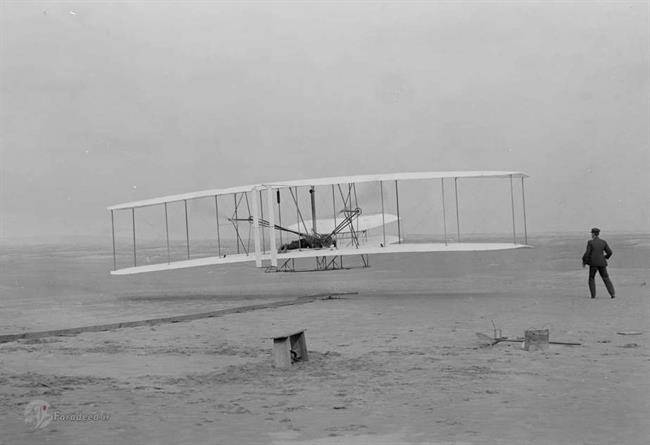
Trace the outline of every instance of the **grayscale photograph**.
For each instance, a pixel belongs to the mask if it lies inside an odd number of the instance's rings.
[[[0,445],[171,444],[251,445],[648,444],[650,427],[650,2],[577,0],[396,1],[0,0]]]

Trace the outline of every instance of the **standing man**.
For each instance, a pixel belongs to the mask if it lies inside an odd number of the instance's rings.
[[[600,229],[596,228],[591,228],[591,235],[592,239],[588,241],[585,253],[582,258],[583,268],[589,264],[589,275],[588,284],[592,299],[596,297],[595,277],[596,271],[600,274],[612,299],[616,298],[614,287],[609,277],[607,270],[607,260],[611,257],[613,253],[606,241],[599,238]]]

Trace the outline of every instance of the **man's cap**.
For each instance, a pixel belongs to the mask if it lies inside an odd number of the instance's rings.
[[[594,234],[598,235],[600,233],[600,229],[595,227],[591,229],[591,233]]]

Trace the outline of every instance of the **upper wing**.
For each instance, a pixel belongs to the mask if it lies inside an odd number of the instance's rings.
[[[525,178],[529,176],[523,172],[511,171],[451,171],[437,172],[431,171],[429,172],[409,172],[350,176],[332,177],[299,180],[275,182],[264,183],[265,186],[284,187],[319,186],[337,184],[346,184],[351,183],[358,184],[366,182],[395,181],[455,178],[459,179],[464,178]]]
[[[413,172],[344,176],[272,182],[219,189],[213,189],[161,197],[130,202],[109,206],[106,210],[121,210],[156,205],[200,198],[246,192],[255,188],[271,186],[277,188],[347,184],[357,184],[367,182],[412,180],[458,178],[525,178],[529,176],[524,173],[515,171],[448,171],[444,172]]]

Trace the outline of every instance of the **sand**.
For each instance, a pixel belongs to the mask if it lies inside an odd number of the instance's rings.
[[[589,300],[585,274],[579,261],[586,240],[580,237],[536,236],[533,250],[479,254],[372,256],[371,268],[329,272],[267,274],[244,265],[119,278],[106,276],[112,260],[98,249],[51,246],[15,246],[3,250],[0,289],[3,304],[1,334],[193,313],[294,298],[320,292],[359,292],[341,298],[186,322],[0,344],[0,444],[59,443],[364,444],[475,443],[646,444],[650,435],[650,321],[650,236],[626,234],[607,237],[615,252],[610,270],[619,298],[610,301],[600,281],[598,299]],[[492,333],[492,321],[509,337],[520,337],[526,328],[549,328],[552,340],[582,342],[582,346],[551,346],[547,352],[526,352],[513,342],[482,348],[475,332]],[[310,360],[281,371],[272,367],[270,335],[305,327]],[[35,398],[49,402],[51,412],[111,415],[108,421],[86,422],[54,421],[41,430],[31,431],[24,422],[23,408]],[[617,335],[633,331],[641,335]]]

